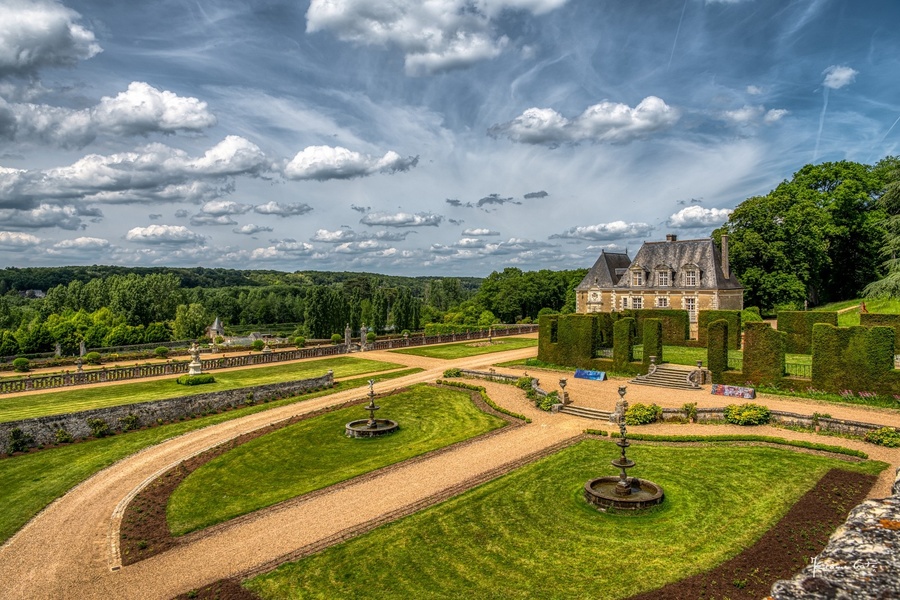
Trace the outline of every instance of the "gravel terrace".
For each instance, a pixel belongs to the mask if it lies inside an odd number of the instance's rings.
[[[533,424],[504,430],[498,434],[418,461],[305,500],[299,498],[208,529],[176,549],[121,568],[117,544],[122,509],[142,485],[182,460],[229,439],[283,419],[363,396],[366,390],[352,390],[258,413],[192,432],[137,453],[94,475],[45,509],[0,548],[0,598],[169,598],[221,579],[265,569],[306,549],[338,540],[343,534],[423,506],[443,494],[459,491],[479,478],[491,477],[517,465],[524,457],[575,439],[586,427],[613,430],[608,423],[537,411],[515,386],[484,382],[490,396],[497,404],[532,417]],[[367,352],[358,356],[419,367],[426,371],[377,385],[377,392],[436,380],[447,367],[484,368],[492,364],[536,355],[536,347],[451,361],[384,352]],[[900,466],[900,451],[854,441],[767,427],[743,428],[735,426],[683,425],[641,426],[640,432],[717,434],[739,432],[831,443],[864,450],[873,458]],[[808,413],[818,410],[838,417],[900,426],[900,412],[851,407],[764,396],[757,400],[773,408]],[[702,406],[723,406],[729,399],[711,396],[707,385],[703,391],[681,391],[628,385],[629,402],[651,402],[676,408],[689,401]],[[575,403],[612,410],[618,397],[616,391],[622,381],[596,382],[569,378],[568,390]],[[560,373],[518,368],[497,371],[541,377],[545,389],[557,389]],[[872,495],[887,496],[894,469],[884,472]]]

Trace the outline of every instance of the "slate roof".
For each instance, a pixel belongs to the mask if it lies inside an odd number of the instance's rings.
[[[604,249],[595,263],[581,282],[575,289],[579,291],[587,290],[592,287],[609,288],[613,287],[619,282],[621,275],[616,273],[616,269],[626,269],[631,265],[631,260],[626,253],[620,253],[606,252]]]
[[[675,273],[671,287],[682,287],[680,278],[685,266],[694,265],[700,269],[700,280],[697,289],[743,289],[732,270],[729,277],[725,277],[721,267],[721,256],[711,237],[706,239],[650,242],[645,242],[632,261],[630,267],[641,266],[649,276],[645,277],[645,285],[639,287],[643,289],[654,289],[655,279],[652,274],[657,267],[663,265],[670,267]],[[615,284],[616,288],[631,288],[631,277],[623,277]]]

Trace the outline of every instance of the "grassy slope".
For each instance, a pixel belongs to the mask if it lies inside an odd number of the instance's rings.
[[[515,338],[503,338],[494,340],[491,346],[472,346],[482,341],[469,341],[461,343],[441,345],[430,347],[412,348],[392,351],[397,353],[443,359],[453,359],[462,358],[484,354],[513,350],[530,347],[535,347],[539,344],[537,339]]]
[[[381,409],[376,416],[396,420],[402,428],[392,435],[368,439],[349,439],[344,434],[344,423],[366,417],[367,413],[359,406],[350,407],[301,422],[248,442],[208,463],[193,473],[176,489],[169,502],[167,513],[171,532],[176,535],[187,533],[359,475],[501,427],[505,423],[500,419],[482,412],[473,405],[467,392],[442,389],[421,385],[404,392],[378,399]]]
[[[321,376],[329,369],[334,370],[334,377],[346,377],[403,367],[399,364],[347,357],[338,357],[266,367],[252,368],[233,371],[212,372],[216,379],[215,383],[198,386],[183,386],[175,383],[175,376],[164,380],[144,381],[57,391],[40,394],[5,398],[0,398],[0,422],[107,407],[238,388]]]
[[[0,460],[0,544],[7,539],[43,508],[77,484],[104,468],[138,451],[184,433],[271,408],[344,390],[365,387],[369,378],[381,381],[417,372],[421,369],[410,369],[388,375],[372,376],[337,383],[333,389],[302,396],[254,406],[107,438],[7,458]]]
[[[601,514],[583,500],[583,484],[594,476],[614,474],[606,459],[617,455],[617,448],[610,443],[589,440],[436,506],[244,583],[265,599],[358,597],[377,598],[623,598],[708,569],[742,551],[773,525],[829,468],[836,467],[875,473],[887,466],[882,463],[853,463],[777,449],[756,447],[675,448],[638,445],[629,452],[638,464],[632,474],[647,477],[664,486],[667,499],[661,508],[637,517]]]

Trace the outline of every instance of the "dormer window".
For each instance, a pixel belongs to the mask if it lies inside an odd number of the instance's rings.
[[[698,284],[698,271],[694,269],[687,269],[684,274],[686,287],[696,287]]]
[[[640,286],[644,286],[644,274],[642,270],[637,270],[632,271],[631,282],[632,287]]]
[[[670,271],[658,271],[656,275],[657,275],[657,287],[668,287],[670,284]]]

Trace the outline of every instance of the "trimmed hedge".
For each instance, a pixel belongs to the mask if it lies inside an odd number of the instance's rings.
[[[708,331],[706,334],[707,342],[707,365],[712,375],[713,381],[719,381],[723,372],[728,369],[728,336],[730,329],[729,323],[724,318],[710,322],[707,327]]]
[[[810,354],[812,346],[812,334],[813,326],[818,323],[824,323],[834,326],[838,326],[838,317],[837,312],[816,311],[780,311],[777,315],[777,330],[783,332],[787,335],[785,352],[791,354]]]
[[[597,321],[594,315],[574,314],[570,315],[547,315],[540,317],[539,349],[538,358],[542,361],[555,364],[588,367],[595,353],[595,344]]]
[[[493,409],[499,412],[528,423],[533,422],[530,418],[522,414],[511,411],[496,404],[486,393],[486,388],[482,386],[478,386],[457,381],[449,381],[437,380],[435,384],[460,388],[478,392],[485,403]]]
[[[866,327],[884,326],[893,328],[895,332],[895,348],[900,348],[900,314],[888,314],[866,313],[860,313],[860,325]]]
[[[646,369],[650,363],[650,355],[655,356],[657,364],[663,363],[663,327],[661,319],[647,319],[644,321],[643,336],[643,363]]]
[[[655,404],[646,405],[641,403],[636,403],[629,406],[625,412],[625,424],[631,426],[650,424],[662,420],[663,416],[663,409],[659,406]]]
[[[768,385],[777,386],[782,380],[785,370],[785,352],[787,335],[783,332],[772,329],[768,323],[762,322],[751,322],[746,324],[745,335],[745,346],[743,358],[743,381],[750,382],[754,385]]]
[[[728,330],[727,348],[731,350],[738,350],[741,348],[742,316],[741,311],[733,310],[701,310],[698,314],[698,341],[701,346],[708,346],[708,340],[707,335],[709,324],[715,321],[724,320],[728,323],[727,332]]]
[[[888,327],[858,327],[842,328],[824,324],[816,324],[813,328],[812,384],[815,388],[838,393],[848,391],[887,394],[900,394],[900,380],[894,370],[895,331]]]
[[[662,335],[663,343],[669,345],[682,345],[689,337],[689,315],[686,310],[676,309],[659,309],[631,309],[624,311],[624,316],[633,318],[636,323],[636,335],[638,339],[643,339],[643,329],[645,321],[652,319],[662,321]]]
[[[727,423],[745,426],[749,426],[764,425],[769,423],[771,418],[771,412],[767,407],[753,403],[745,403],[740,405],[732,404],[725,407],[724,412],[724,419]]]
[[[624,371],[632,361],[633,357],[634,334],[635,320],[632,318],[623,318],[615,323],[614,328],[613,362],[615,371]]]
[[[176,384],[191,386],[207,384],[216,382],[213,375],[208,373],[196,375],[185,375],[179,376],[176,380]]]

